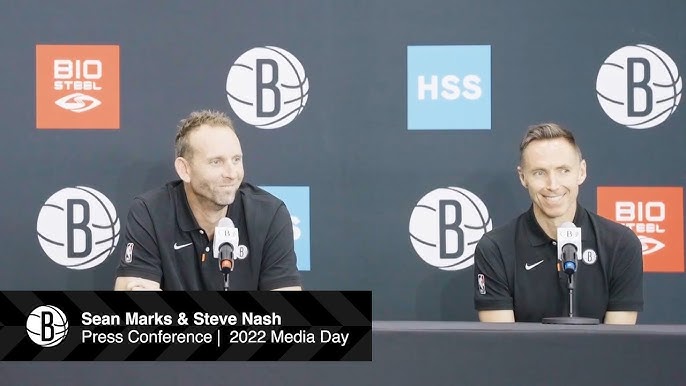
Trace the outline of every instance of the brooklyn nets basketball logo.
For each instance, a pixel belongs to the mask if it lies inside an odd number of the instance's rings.
[[[444,270],[461,270],[473,266],[476,245],[482,236],[492,229],[492,222],[487,209],[483,202],[474,194],[466,189],[455,187],[448,187],[433,190],[420,199],[412,212],[409,225],[410,240],[417,254],[427,263]]]
[[[287,51],[278,47],[266,46],[251,49],[240,56],[230,68],[226,82],[226,90],[229,103],[233,110],[240,119],[249,124],[264,129],[275,129],[286,125],[293,121],[303,110],[308,99],[309,83],[302,65],[297,58]]]
[[[597,260],[597,253],[592,249],[588,249],[584,250],[581,256],[582,261],[588,265],[592,265],[593,263],[594,265]]]
[[[66,316],[62,310],[54,306],[48,305],[35,308],[29,315],[26,322],[26,328],[27,334],[32,341],[37,344],[44,347],[52,347],[57,345],[63,341],[67,335],[69,326]]]
[[[669,118],[675,111],[680,101],[682,88],[682,79],[675,63],[666,53],[655,47],[643,44],[621,47],[610,55],[602,65],[597,76],[596,89],[599,102],[606,114],[613,120],[618,123],[634,129],[645,129],[659,125]]]
[[[39,242],[46,255],[56,263],[71,269],[80,270],[91,268],[101,264],[114,250],[119,239],[120,225],[115,208],[108,198],[94,189],[82,186],[78,186],[74,188],[65,188],[52,195],[44,204],[38,216],[37,225],[37,234]]]

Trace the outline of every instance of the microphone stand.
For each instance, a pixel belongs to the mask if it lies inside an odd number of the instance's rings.
[[[568,275],[568,281],[567,286],[569,294],[569,303],[568,316],[562,317],[549,317],[541,319],[543,324],[552,324],[575,325],[595,325],[599,324],[599,319],[593,318],[578,317],[574,315],[574,302],[575,278],[573,273]]]
[[[229,291],[229,276],[233,268],[234,261],[233,258],[233,250],[229,247],[225,248],[222,246],[219,253],[219,271],[223,274],[224,278],[224,291]],[[228,258],[225,257],[228,253]]]

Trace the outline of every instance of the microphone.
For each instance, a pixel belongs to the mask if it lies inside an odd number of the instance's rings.
[[[571,222],[566,222],[557,228],[557,237],[558,259],[562,265],[562,270],[568,275],[573,275],[577,270],[577,257],[581,250],[581,228],[575,226],[575,224]]]
[[[557,227],[557,235],[558,259],[563,271],[567,274],[568,306],[568,316],[558,317],[547,317],[542,319],[542,323],[549,324],[588,325],[594,325],[599,324],[599,320],[595,318],[579,317],[575,315],[575,296],[574,298],[576,276],[573,275],[577,270],[577,265],[578,257],[581,252],[581,228],[577,227],[571,222],[566,222]]]
[[[215,258],[218,259],[220,271],[227,276],[233,269],[234,263],[234,251],[238,248],[239,240],[238,230],[234,225],[233,221],[229,218],[225,217],[220,220],[218,226],[215,228],[213,244],[213,253]]]

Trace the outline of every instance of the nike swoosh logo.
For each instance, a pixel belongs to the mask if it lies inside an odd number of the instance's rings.
[[[530,266],[527,262],[525,265],[525,268],[527,271],[532,269],[541,264],[545,260],[542,260],[538,262],[531,265]]]
[[[174,245],[174,249],[177,250],[181,249],[188,246],[192,244],[193,243],[182,244],[184,245],[177,245],[175,242]]]

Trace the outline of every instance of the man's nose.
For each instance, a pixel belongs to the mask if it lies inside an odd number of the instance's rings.
[[[223,176],[224,178],[235,179],[237,178],[238,170],[238,168],[230,163],[227,163],[226,166],[223,171]]]
[[[552,191],[557,190],[559,186],[559,182],[557,178],[554,174],[551,173],[549,176],[548,180],[548,184],[547,188]]]

